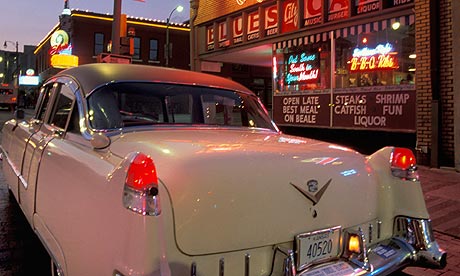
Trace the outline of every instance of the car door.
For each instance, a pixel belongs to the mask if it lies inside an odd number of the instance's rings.
[[[47,94],[48,100],[44,100],[49,104],[38,111],[39,117],[41,121],[40,127],[30,137],[27,143],[23,160],[22,173],[25,185],[20,185],[19,190],[19,195],[22,207],[27,219],[32,223],[36,204],[35,204],[37,184],[37,176],[38,174],[43,152],[49,142],[56,137],[62,136],[69,119],[74,103],[75,96],[69,86],[62,83],[57,82],[52,84],[52,87]]]
[[[46,114],[46,111],[53,88],[52,86],[44,86],[40,92],[40,96],[37,102],[37,108],[35,113],[31,119],[22,121],[16,124],[11,124],[9,123],[4,126],[9,131],[4,131],[5,134],[3,143],[4,149],[8,157],[8,164],[14,173],[6,173],[5,175],[13,193],[17,200],[21,205],[26,204],[20,197],[19,192],[20,187],[27,189],[28,185],[28,178],[24,177],[24,173],[27,169],[24,170],[24,156],[28,154],[27,149],[31,136],[38,131],[41,127]],[[27,161],[25,165],[27,168]]]

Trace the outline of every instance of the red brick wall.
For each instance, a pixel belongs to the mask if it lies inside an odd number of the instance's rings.
[[[430,30],[430,22],[431,22],[429,0],[415,0],[416,32],[416,51],[417,55],[416,64],[417,71],[416,72],[417,109],[417,132],[416,136],[417,142],[417,146],[420,150],[417,155],[418,162],[424,164],[429,163],[430,155],[423,149],[431,149],[431,103],[432,99],[431,76],[431,71],[430,67],[431,59]]]
[[[439,14],[434,13],[430,0],[415,0],[416,26],[416,51],[417,55],[416,66],[417,70],[416,74],[417,78],[416,84],[417,96],[417,146],[419,150],[417,153],[419,163],[426,165],[434,165],[430,158],[432,154],[438,155],[437,165],[442,166],[454,166],[454,101],[453,78],[452,41],[452,0],[440,0],[432,3],[439,9]],[[432,144],[433,132],[432,123],[432,104],[433,100],[439,100],[440,120],[438,127],[439,148]],[[433,28],[434,23],[439,21],[439,28]],[[428,149],[427,153],[424,149]]]
[[[452,0],[439,0],[440,14],[439,13],[440,26],[440,43],[439,47],[440,55],[439,64],[440,76],[439,83],[441,95],[441,108],[442,112],[441,123],[441,132],[440,163],[441,166],[453,166],[454,162],[454,99],[453,76],[453,62],[452,47],[453,43],[452,30]]]

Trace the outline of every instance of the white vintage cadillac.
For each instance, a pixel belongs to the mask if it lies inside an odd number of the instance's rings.
[[[139,275],[240,276],[385,275],[412,265],[442,267],[446,265],[446,254],[435,241],[417,173],[414,155],[409,149],[386,147],[367,157],[342,146],[310,139],[289,136],[280,132],[257,97],[243,86],[226,79],[194,72],[138,65],[90,64],[62,71],[43,84],[34,116],[26,121],[20,111],[2,127],[3,169],[10,189],[33,229],[45,246],[52,260],[51,269],[62,275]]]

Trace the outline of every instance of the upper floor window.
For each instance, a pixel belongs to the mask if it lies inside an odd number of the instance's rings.
[[[156,39],[151,39],[149,45],[150,49],[149,50],[149,60],[153,61],[157,61],[158,59],[158,40]]]
[[[134,50],[133,59],[140,59],[140,55],[141,41],[140,37],[134,37]]]
[[[104,52],[104,34],[102,33],[95,33],[94,46],[94,53],[95,55],[99,55],[99,54]]]

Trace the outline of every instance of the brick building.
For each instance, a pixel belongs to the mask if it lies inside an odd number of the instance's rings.
[[[109,14],[102,14],[86,11],[64,9],[64,13],[60,16],[59,22],[39,44],[35,51],[38,72],[43,81],[68,66],[77,65],[73,62],[78,61],[78,65],[105,61],[100,58],[107,57],[111,54],[111,42],[113,17]],[[166,40],[166,32],[169,32],[169,40],[171,51],[169,59],[169,67],[189,69],[190,55],[190,50],[189,28],[188,24],[161,21],[127,16],[122,27],[120,54],[111,58],[111,62],[130,62],[136,64],[143,64],[155,66],[166,66],[165,50]],[[53,61],[58,63],[56,66]]]
[[[417,74],[419,80],[416,85],[417,95],[417,140],[420,151],[419,158],[423,158],[423,163],[435,166],[454,166],[460,171],[460,113],[458,109],[460,105],[460,82],[455,80],[460,71],[457,52],[460,45],[460,32],[453,27],[455,20],[459,16],[460,2],[452,0],[431,1],[427,0],[415,0],[416,24]]]
[[[460,45],[455,39],[460,39],[453,29],[454,14],[459,12],[460,4],[452,0],[431,1],[427,0],[382,0],[360,1],[338,0],[234,0],[230,1],[191,1],[192,69],[200,71],[211,71],[232,77],[232,73],[220,68],[228,68],[228,64],[243,64],[252,68],[259,66],[270,69],[271,79],[269,96],[265,96],[266,104],[270,107],[275,121],[285,132],[324,139],[354,146],[370,153],[382,146],[392,145],[409,147],[416,151],[419,162],[426,165],[455,167],[460,170],[460,114],[453,106],[459,106],[460,96],[455,94],[460,88],[454,77],[456,68],[455,51]]]

